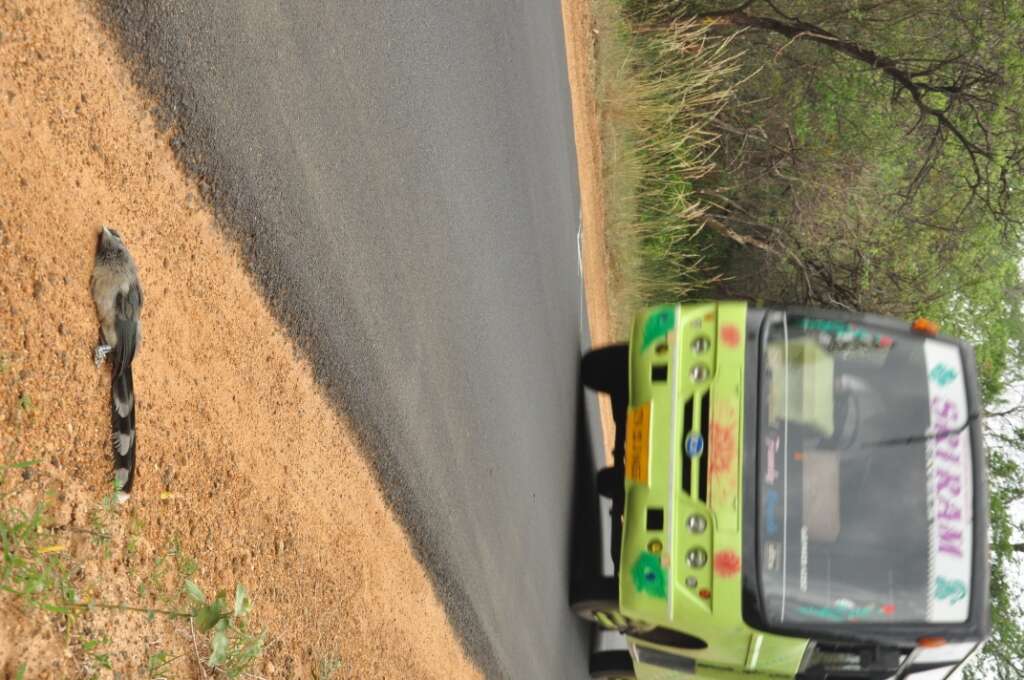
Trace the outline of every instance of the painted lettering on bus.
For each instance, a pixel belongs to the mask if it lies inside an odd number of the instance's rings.
[[[778,478],[778,471],[776,459],[780,446],[780,437],[776,432],[767,436],[766,447],[766,461],[765,482],[772,486]]]
[[[955,528],[940,524],[939,531],[939,551],[948,554],[960,557],[962,556],[962,532]]]
[[[954,402],[943,397],[936,396],[931,401],[935,440],[933,453],[935,506],[939,552],[962,558],[963,534],[960,524],[963,517],[964,490],[963,486],[960,432],[955,432],[959,425],[959,410]]]

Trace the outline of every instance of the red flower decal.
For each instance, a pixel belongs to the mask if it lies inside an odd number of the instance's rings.
[[[713,568],[717,577],[730,578],[736,576],[740,570],[740,559],[736,552],[729,550],[723,550],[715,553]]]
[[[722,327],[720,334],[720,337],[723,344],[728,347],[733,348],[737,347],[740,341],[740,333],[736,326],[731,324],[727,324]]]

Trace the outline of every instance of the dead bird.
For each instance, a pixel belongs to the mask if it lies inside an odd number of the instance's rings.
[[[140,315],[143,302],[143,296],[136,266],[119,233],[104,226],[99,236],[91,285],[91,289],[100,323],[102,341],[95,349],[94,360],[98,368],[110,354],[112,369],[111,398],[111,415],[116,489],[118,501],[124,503],[130,496],[135,474],[136,454],[135,397],[132,376],[132,361],[141,342],[141,326]]]

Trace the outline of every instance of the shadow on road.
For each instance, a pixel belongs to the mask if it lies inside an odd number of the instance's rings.
[[[614,573],[621,539],[620,521],[623,499],[620,493],[614,503],[598,494],[598,470],[607,466],[595,396],[581,386],[577,398],[575,463],[571,512],[569,555],[569,584],[570,600],[577,589],[590,590],[585,585]],[[601,482],[605,487],[604,492],[609,494],[609,488],[622,488],[624,468],[625,423],[627,406],[626,390],[623,385],[612,405],[615,427],[612,455],[617,474],[610,480]],[[591,650],[604,649],[608,641],[607,634],[602,635],[596,627],[591,628]]]
[[[570,596],[580,584],[591,581],[602,576],[602,566],[606,558],[608,539],[602,536],[602,509],[597,490],[596,479],[599,458],[603,457],[601,443],[594,441],[594,430],[588,419],[585,389],[581,385],[577,394],[576,422],[576,439],[573,484],[570,510],[568,584]],[[589,630],[591,646],[596,642],[597,631],[592,625]]]
[[[569,597],[580,588],[590,590],[585,585],[614,573],[613,559],[618,559],[617,550],[621,535],[619,520],[622,512],[622,496],[618,497],[615,503],[598,495],[597,471],[606,466],[603,442],[599,438],[601,434],[595,397],[581,387],[577,397],[575,463],[571,504],[571,523],[569,529]],[[616,426],[613,457],[620,476],[624,466],[624,439],[625,401],[613,403]],[[591,630],[592,649],[600,645],[597,628]],[[621,485],[621,475],[616,483]]]
[[[600,576],[606,542],[601,536],[601,509],[596,485],[597,459],[602,456],[599,442],[594,442],[587,416],[584,389],[580,387],[577,399],[575,469],[572,494],[569,557],[570,592],[574,584]]]

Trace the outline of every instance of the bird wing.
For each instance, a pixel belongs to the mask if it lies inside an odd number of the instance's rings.
[[[138,286],[133,284],[128,287],[128,292],[118,292],[115,299],[115,327],[117,339],[114,362],[114,375],[119,376],[129,367],[134,357],[139,338],[139,313],[141,305],[141,291]]]

